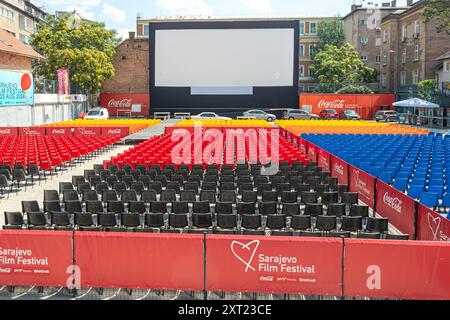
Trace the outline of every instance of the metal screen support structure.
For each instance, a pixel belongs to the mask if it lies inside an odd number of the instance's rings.
[[[341,295],[340,300],[345,300],[344,291],[344,275],[345,267],[344,263],[345,259],[345,238],[343,237],[341,237],[342,241],[342,246],[341,271]]]
[[[208,295],[206,279],[207,266],[206,253],[207,248],[206,241],[207,232],[204,232],[203,235],[203,300],[208,300]]]

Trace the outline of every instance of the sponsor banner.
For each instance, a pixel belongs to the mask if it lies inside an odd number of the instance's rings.
[[[45,127],[20,127],[19,130],[19,136],[45,136],[46,131]]]
[[[148,93],[144,94],[119,94],[102,93],[100,96],[100,106],[108,109],[110,116],[120,116],[129,115],[148,116],[150,113],[150,96]],[[137,108],[139,104],[140,108]]]
[[[17,136],[19,132],[19,128],[15,127],[0,127],[0,136]]]
[[[75,254],[77,266],[81,269],[81,287],[164,289],[162,290],[193,290],[198,291],[203,289],[203,235],[127,233],[102,233],[76,232],[75,237]]]
[[[102,127],[75,127],[74,130],[74,136],[101,136]]]
[[[72,136],[72,133],[71,128],[67,127],[46,127],[46,135],[49,136]]]
[[[299,148],[302,153],[306,155],[307,153],[307,141],[305,139],[301,138],[297,138]]]
[[[339,158],[332,155],[331,158],[331,176],[339,178],[338,179],[338,183],[343,185],[347,185],[348,183],[348,172],[349,164]]]
[[[38,286],[65,287],[69,278],[72,273],[72,232],[36,231],[0,231],[0,285],[25,286]]]
[[[129,135],[129,127],[102,127],[101,130],[101,135],[104,136],[116,136],[125,137]]]
[[[318,166],[321,167],[323,172],[331,172],[331,160],[330,153],[329,153],[324,150],[320,148],[318,148]]]
[[[415,231],[414,229],[415,219],[415,200],[387,184],[377,179],[376,185],[377,191],[376,208],[378,214],[385,218],[389,218],[389,222],[401,232],[410,235],[410,239],[413,240]]]
[[[34,101],[34,86],[33,75],[30,73],[13,72],[0,70],[0,107],[5,106],[10,106],[33,105]]]
[[[350,165],[349,173],[350,177],[349,192],[359,192],[359,200],[363,201],[366,204],[373,208],[375,203],[375,178],[369,174],[364,171],[354,167]]]
[[[318,294],[340,296],[341,292],[342,239],[329,239],[282,237],[271,237],[229,236],[221,236],[209,235],[207,239],[207,270],[206,274],[207,290],[214,291],[239,292],[255,292],[303,294],[311,295]]]
[[[418,240],[425,241],[433,241],[450,242],[450,220],[449,220],[435,212],[431,209],[419,203],[418,212]]]
[[[68,95],[70,94],[69,89],[69,70],[66,68],[61,68],[57,70],[58,86],[58,95]]]
[[[344,276],[345,282],[344,295],[354,297],[375,297],[384,298],[429,300],[440,299],[450,299],[450,244],[407,241],[371,241],[355,239],[345,239]]]
[[[315,145],[309,142],[307,142],[307,157],[310,161],[315,162],[317,162],[318,156],[318,147]]]
[[[56,94],[36,94],[35,97],[35,104],[56,104],[59,102],[58,99],[58,95]]]

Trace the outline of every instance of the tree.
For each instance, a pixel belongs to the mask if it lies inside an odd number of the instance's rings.
[[[43,23],[39,25],[38,31],[32,38],[31,43],[34,49],[46,58],[34,66],[34,71],[36,75],[48,80],[57,80],[56,72],[60,68],[68,68],[71,83],[75,83],[88,94],[97,93],[104,81],[113,77],[115,73],[114,67],[112,61],[118,41],[115,31],[106,29],[104,24],[83,20],[80,21],[76,28],[69,23],[67,15],[57,19],[52,17],[47,24]]]
[[[344,27],[343,22],[341,17],[337,16],[329,19],[321,20],[318,24],[318,29],[317,27],[318,32],[319,42],[317,46],[317,52],[324,50],[326,45],[333,45],[339,48],[343,46],[345,43]]]
[[[349,85],[357,83],[370,83],[376,81],[377,73],[375,69],[366,66],[366,64],[362,61],[358,52],[351,44],[347,43],[339,48],[333,45],[325,45],[324,50],[316,54],[311,68],[315,75],[319,80],[322,85],[330,85],[335,88],[339,84],[345,84]]]
[[[420,97],[429,101],[432,100],[433,96],[437,93],[439,92],[438,87],[437,81],[433,79],[427,79],[429,80],[424,80],[418,83],[419,91],[419,95]]]
[[[350,85],[343,87],[337,91],[336,90],[336,94],[372,94],[374,93],[371,89],[366,86]]]
[[[450,36],[450,5],[449,0],[425,0],[425,4],[426,6],[422,14],[425,18],[425,22],[436,21],[437,25],[437,33],[445,32]]]

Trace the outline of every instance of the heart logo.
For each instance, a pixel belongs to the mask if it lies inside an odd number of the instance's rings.
[[[440,227],[442,220],[442,218],[438,216],[439,217],[433,217],[433,216],[430,212],[428,215],[428,223],[433,235],[433,241],[437,241],[437,237]]]
[[[257,250],[260,244],[260,240],[255,240],[245,244],[237,241],[233,241],[231,244],[231,250],[236,258],[237,258],[242,262],[243,262],[246,267],[245,272],[248,272],[249,269],[255,271],[255,267],[254,269],[251,265]]]

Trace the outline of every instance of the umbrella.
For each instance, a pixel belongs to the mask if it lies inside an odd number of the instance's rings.
[[[397,102],[393,104],[393,106],[398,107],[405,107],[424,108],[437,108],[441,107],[437,104],[430,102],[417,98],[412,98],[414,99],[410,99],[402,101]]]

